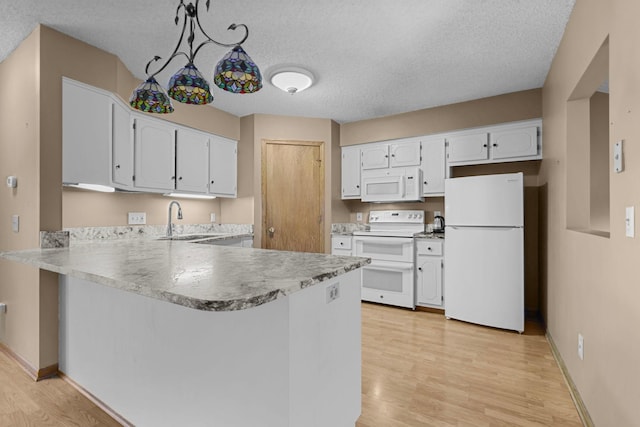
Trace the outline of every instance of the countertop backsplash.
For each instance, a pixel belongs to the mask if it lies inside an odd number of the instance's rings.
[[[156,238],[166,235],[166,225],[129,225],[128,226],[94,227],[65,228],[63,231],[69,232],[69,239],[71,243],[90,240],[108,240],[138,238]],[[233,234],[253,234],[253,224],[210,224],[174,224],[173,233],[177,235],[184,234],[228,233]]]
[[[369,224],[359,223],[333,223],[331,229],[331,234],[350,234],[355,231],[364,230],[369,230]]]

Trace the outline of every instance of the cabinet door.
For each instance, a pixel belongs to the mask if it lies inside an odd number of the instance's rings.
[[[484,132],[483,133],[460,135],[456,135],[447,137],[448,148],[447,149],[447,158],[449,163],[488,160],[488,133]]]
[[[422,162],[421,164],[423,181],[422,184],[422,193],[426,196],[444,193],[445,167],[445,141],[443,137],[434,139],[422,140]]]
[[[175,127],[157,120],[153,120],[138,116],[135,120],[135,178],[134,183],[135,187],[153,191],[175,190]]]
[[[205,133],[183,128],[178,128],[176,139],[176,189],[180,191],[200,193],[204,194],[208,192],[209,170],[209,135]]]
[[[528,127],[509,129],[503,131],[491,132],[490,136],[491,148],[491,159],[507,159],[520,157],[535,156],[538,154],[538,134],[536,125]]]
[[[212,135],[210,141],[210,158],[209,193],[219,196],[226,197],[237,197],[237,142],[232,140],[217,136]]]
[[[421,145],[419,140],[410,142],[396,143],[390,144],[390,167],[398,167],[419,166],[421,161]]]
[[[361,168],[360,147],[344,147],[342,150],[341,177],[342,181],[342,199],[355,199],[360,198],[361,194],[360,188]]]
[[[418,304],[424,304],[432,306],[443,306],[442,277],[442,258],[422,255],[417,255],[417,294],[416,296]]]
[[[365,147],[361,149],[362,165],[362,170],[385,168],[389,168],[389,147],[386,143],[369,147]]]
[[[110,166],[112,101],[108,95],[71,80],[63,79],[62,131],[62,183],[79,184],[77,183],[96,184],[110,186],[111,182]]]
[[[129,109],[119,103],[115,102],[111,104],[113,109],[112,138],[112,153],[113,157],[112,166],[112,179],[114,184],[120,188],[129,189],[133,187],[134,164],[134,142],[133,128]]]

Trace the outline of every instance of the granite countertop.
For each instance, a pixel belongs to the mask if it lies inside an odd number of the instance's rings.
[[[321,254],[209,245],[177,240],[129,239],[80,243],[64,248],[26,250],[0,253],[0,257],[34,266],[42,269],[91,281],[115,288],[205,311],[227,311],[247,309],[275,300],[363,266],[370,262],[369,258],[346,257]]]
[[[418,233],[414,234],[415,239],[416,238],[423,239],[443,239],[445,238],[445,234],[443,233],[423,232],[422,233]]]

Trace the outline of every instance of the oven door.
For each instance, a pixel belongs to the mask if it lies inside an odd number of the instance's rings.
[[[369,236],[354,236],[355,250],[355,256],[371,258],[373,260],[389,261],[413,263],[414,257],[414,251],[413,238],[409,237],[391,237]]]
[[[372,261],[372,263],[362,268],[362,300],[410,308],[415,308],[414,301],[414,268],[413,263],[380,261]]]

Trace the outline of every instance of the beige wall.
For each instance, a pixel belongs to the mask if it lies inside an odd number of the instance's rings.
[[[426,135],[449,131],[541,117],[541,89],[534,89],[526,91],[518,92],[427,109],[380,118],[343,124],[341,128],[341,146],[407,137]]]
[[[540,180],[545,190],[541,204],[547,208],[543,218],[546,255],[542,260],[548,331],[558,348],[595,424],[599,426],[640,426],[640,375],[638,369],[640,309],[640,262],[640,239],[624,237],[624,210],[626,206],[637,206],[640,199],[640,151],[637,143],[640,138],[640,56],[638,52],[640,33],[637,18],[640,14],[640,3],[634,0],[579,0],[576,4],[543,89],[544,150],[546,155],[541,167]],[[610,238],[568,230],[566,221],[567,191],[567,169],[575,159],[567,156],[567,100],[608,35],[609,36],[610,126],[609,151],[616,140],[624,139],[625,171],[619,174],[610,172]],[[577,333],[584,335],[585,355],[583,362],[577,356]]]
[[[0,251],[31,248],[38,245],[39,214],[39,112],[38,98],[39,60],[39,31],[35,30],[0,66],[0,90],[5,95],[0,98],[0,170],[2,183],[10,174],[18,177],[17,189],[9,189],[3,185],[0,191]],[[40,289],[37,269],[6,261],[0,259],[0,299],[7,304],[7,314],[0,314],[0,341],[35,366],[39,358],[40,343],[39,302]],[[14,234],[11,230],[11,215],[20,215],[20,232]]]

